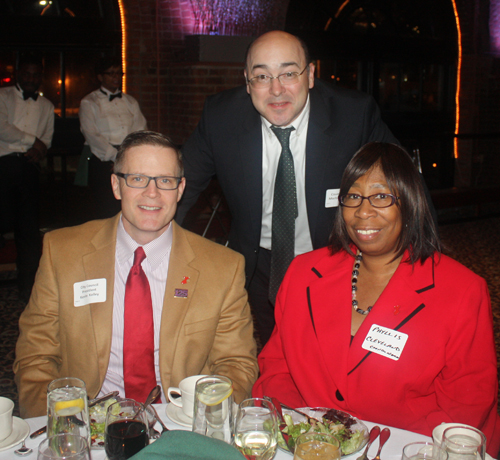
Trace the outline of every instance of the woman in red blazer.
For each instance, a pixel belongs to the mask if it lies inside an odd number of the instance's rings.
[[[259,357],[261,375],[253,389],[254,396],[272,396],[293,407],[320,406],[340,409],[359,418],[421,433],[430,436],[434,427],[443,422],[458,422],[475,426],[487,436],[487,452],[496,458],[500,447],[500,418],[497,412],[498,383],[491,308],[486,281],[442,253],[436,228],[429,211],[419,175],[407,153],[395,144],[369,143],[352,158],[343,175],[339,198],[342,211],[337,213],[330,246],[295,258],[280,288],[275,307],[276,326],[272,336]]]

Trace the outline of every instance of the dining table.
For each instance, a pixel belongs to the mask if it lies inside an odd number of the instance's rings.
[[[422,441],[433,441],[430,437],[401,429],[390,427],[391,432],[391,436],[383,448],[381,455],[381,460],[401,460],[402,449],[407,443]],[[189,427],[179,425],[170,419],[167,415],[167,404],[157,404],[155,407],[160,417],[169,430],[190,430]],[[26,446],[33,449],[33,453],[25,457],[28,459],[36,459],[38,446],[46,436],[45,434],[34,439],[26,438]],[[25,419],[29,426],[30,433],[46,425],[47,419],[46,415],[40,417]],[[21,442],[19,444],[6,450],[0,451],[0,460],[13,460],[21,458],[14,455],[14,451],[21,446]],[[92,460],[103,460],[107,459],[104,449],[96,448],[92,448],[91,453]],[[274,460],[292,460],[293,455],[278,449]],[[377,439],[371,446],[368,452],[368,458],[371,459],[375,457],[379,444]],[[362,421],[370,430],[375,424],[379,425],[381,429],[385,428],[385,425],[368,421]],[[355,460],[361,455],[361,451],[344,457],[343,459]],[[154,427],[161,432],[161,427],[159,423]]]

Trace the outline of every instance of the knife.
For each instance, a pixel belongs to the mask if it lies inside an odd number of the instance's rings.
[[[88,408],[92,407],[102,402],[114,397],[118,397],[119,391],[114,391],[112,392],[107,394],[103,396],[89,401],[88,404]],[[33,432],[30,436],[31,440],[37,437],[46,432],[47,428],[47,426],[45,426]]]

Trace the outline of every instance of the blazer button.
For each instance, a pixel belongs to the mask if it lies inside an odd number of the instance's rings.
[[[337,388],[336,393],[336,398],[340,401],[344,401],[344,399],[342,395],[341,394]]]

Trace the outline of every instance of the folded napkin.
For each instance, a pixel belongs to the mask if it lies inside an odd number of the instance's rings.
[[[234,447],[222,441],[188,431],[179,430],[164,432],[161,437],[153,443],[143,449],[128,460],[163,460],[167,459],[184,460],[245,460],[245,457]]]

